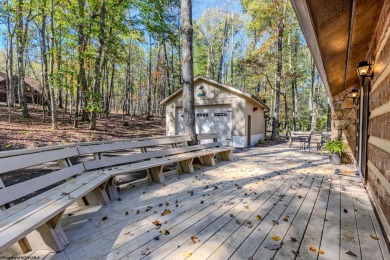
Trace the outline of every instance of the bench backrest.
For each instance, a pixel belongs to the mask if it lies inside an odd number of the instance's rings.
[[[181,136],[177,137],[167,137],[158,139],[137,141],[117,143],[106,144],[100,145],[84,146],[78,147],[78,151],[80,155],[89,154],[93,154],[100,153],[117,151],[124,150],[128,150],[138,148],[143,148],[162,145],[169,145],[180,143],[184,143],[189,141],[192,139],[188,136]]]
[[[67,148],[40,152],[25,154],[17,155],[13,156],[0,158],[0,174],[21,169],[38,165],[50,162],[57,161],[79,155],[78,149],[75,147]]]
[[[58,183],[68,178],[72,177],[85,171],[83,164],[77,164],[77,165],[55,171],[48,174],[9,186],[0,188],[0,205],[3,205],[21,198],[32,193],[40,190],[47,187]]]
[[[309,136],[310,134],[310,132],[304,131],[291,131],[290,134],[291,137],[305,136]]]
[[[140,161],[143,161],[155,158],[158,158],[180,154],[196,151],[202,150],[203,149],[220,147],[222,144],[219,142],[215,142],[213,143],[205,144],[175,148],[172,148],[163,150],[151,151],[143,153],[136,154],[116,157],[107,158],[103,158],[103,159],[84,162],[84,166],[86,170],[93,170],[101,168],[110,167],[119,165],[132,163]]]

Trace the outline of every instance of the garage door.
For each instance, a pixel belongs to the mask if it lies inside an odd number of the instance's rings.
[[[212,106],[210,107],[202,107],[196,108],[195,112],[196,120],[196,131],[198,134],[207,133],[219,133],[221,139],[220,141],[225,145],[231,145],[232,114],[230,106]],[[183,109],[177,109],[176,120],[176,134],[184,134],[183,117]]]

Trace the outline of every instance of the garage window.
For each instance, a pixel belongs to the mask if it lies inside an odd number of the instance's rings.
[[[208,117],[208,113],[198,113],[197,112],[196,117]]]
[[[227,115],[227,113],[214,113],[214,117],[226,117]]]

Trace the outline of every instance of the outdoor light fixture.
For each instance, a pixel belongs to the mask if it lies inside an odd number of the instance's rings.
[[[359,77],[363,78],[367,76],[372,78],[373,75],[371,69],[371,65],[366,61],[361,61],[356,68],[357,74],[358,72]]]
[[[355,88],[351,90],[353,91],[350,92],[350,96],[353,98],[354,98],[358,97],[359,93],[359,91]]]

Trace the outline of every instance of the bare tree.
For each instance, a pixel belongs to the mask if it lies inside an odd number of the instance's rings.
[[[184,130],[185,134],[191,135],[192,140],[192,144],[197,143],[197,139],[195,125],[195,104],[193,80],[194,76],[193,65],[193,35],[192,12],[192,0],[182,0],[181,3],[182,27],[181,26],[182,46],[182,52],[181,56],[182,66],[183,94],[183,110],[184,114],[183,116]]]

